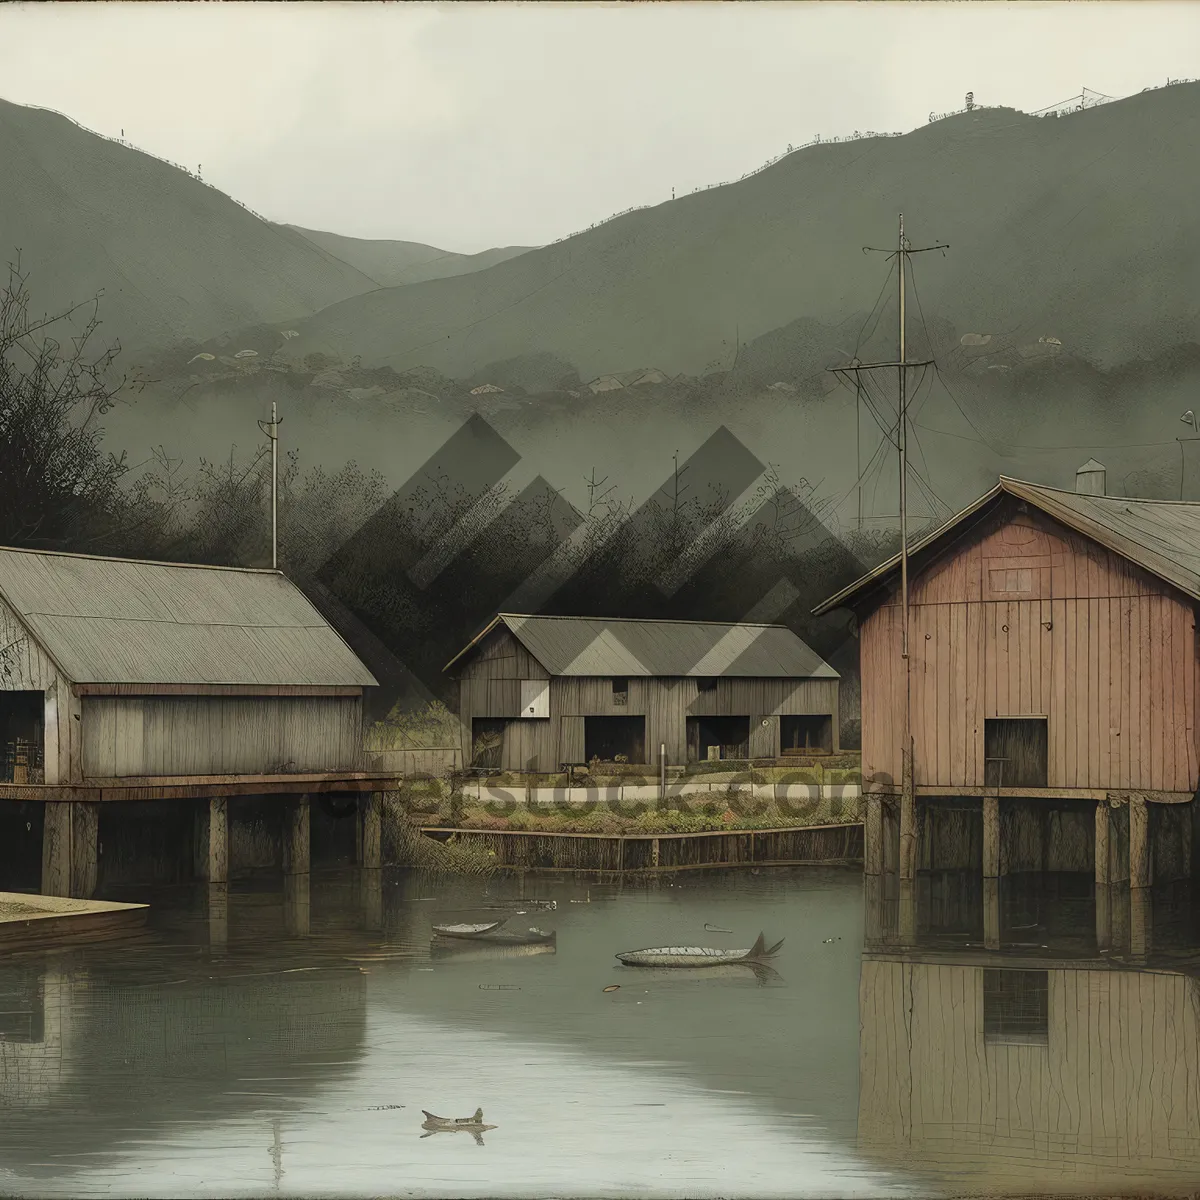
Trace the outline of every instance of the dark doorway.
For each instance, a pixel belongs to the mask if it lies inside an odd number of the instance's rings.
[[[918,931],[934,940],[949,939],[957,944],[982,939],[984,932],[982,872],[983,862],[983,824],[981,803],[976,799],[931,798],[918,801],[917,824],[918,854]]]
[[[0,767],[0,776],[5,782],[26,783],[39,783],[44,781],[44,720],[45,695],[43,691],[2,691],[0,695],[0,753],[4,757]]]
[[[985,1041],[1045,1044],[1048,1038],[1048,972],[1044,970],[1013,970],[984,968],[983,973],[983,1012]]]
[[[623,761],[628,763],[645,764],[645,717],[587,716],[585,720],[585,755],[588,762],[597,759],[603,762]]]
[[[39,892],[41,885],[42,856],[45,804],[40,801],[4,801],[0,807],[0,885],[4,890]]]
[[[709,760],[713,747],[721,759],[745,760],[749,758],[750,716],[698,716],[687,718],[688,762]]]
[[[833,727],[832,715],[786,715],[780,717],[781,751],[783,755],[797,755],[817,753],[832,753],[833,745],[832,731]]]
[[[1048,787],[1048,735],[1046,718],[1017,718],[985,719],[985,784],[989,787]]]
[[[474,718],[472,722],[472,754],[471,765],[477,768],[498,770],[502,767],[504,735],[508,721],[503,718]]]

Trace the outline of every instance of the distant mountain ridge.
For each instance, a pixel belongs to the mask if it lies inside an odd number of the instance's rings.
[[[373,279],[383,288],[466,274],[482,270],[527,252],[531,247],[496,247],[472,255],[452,252],[421,243],[391,240],[363,239],[288,225],[289,229]]]
[[[300,324],[289,354],[317,351],[399,370],[422,364],[457,378],[472,378],[492,363],[541,353],[574,363],[583,379],[649,362],[670,374],[728,369],[738,347],[799,320],[834,328],[867,309],[880,289],[882,256],[862,254],[861,247],[894,244],[897,212],[903,211],[913,243],[949,242],[946,257],[924,256],[916,262],[917,292],[925,317],[942,320],[962,334],[993,335],[1033,347],[1053,338],[1068,352],[1107,367],[1196,339],[1200,318],[1200,212],[1192,202],[1200,182],[1200,158],[1179,152],[1200,136],[1200,84],[1188,82],[1063,116],[1038,118],[1009,109],[980,109],[938,120],[900,137],[867,138],[803,148],[751,177],[624,215],[559,243],[526,252],[482,272],[380,290],[336,303]]]
[[[210,339],[266,324],[289,325],[340,300],[393,284],[479,270],[522,252],[520,247],[497,249],[474,255],[453,254],[416,243],[354,239],[269,222],[188,171],[120,141],[92,132],[60,113],[0,100],[0,262],[10,262],[19,251],[37,309],[55,312],[103,293],[100,315],[104,340],[119,339],[126,348],[153,349]]]
[[[266,321],[293,321],[342,299],[376,288],[376,281],[292,231],[270,225],[222,193],[179,168],[126,145],[93,134],[62,115],[0,100],[0,252],[8,262],[19,249],[36,307],[52,310],[83,302],[103,291],[101,334],[130,346],[155,346],[210,336]]]

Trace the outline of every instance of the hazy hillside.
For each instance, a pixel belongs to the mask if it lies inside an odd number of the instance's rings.
[[[159,345],[211,336],[261,322],[292,321],[339,300],[377,287],[374,280],[290,230],[261,220],[222,193],[159,159],[87,132],[64,117],[0,100],[0,254],[7,263],[18,249],[29,272],[35,307],[49,309],[84,301],[103,289],[103,334],[128,346]]]
[[[434,279],[463,275],[482,270],[525,253],[530,247],[511,247],[495,248],[474,254],[461,254],[414,242],[352,238],[332,233],[305,229],[298,226],[285,226],[290,230],[301,235],[318,247],[354,267],[386,288]]]
[[[1010,110],[977,110],[928,125],[904,136],[806,147],[752,178],[638,211],[556,245],[530,251],[484,272],[373,292],[332,306],[305,323],[286,351],[295,357],[316,350],[400,369],[421,363],[465,379],[493,361],[552,352],[576,365],[583,377],[645,365],[694,374],[731,365],[737,346],[804,317],[832,326],[871,306],[887,273],[887,261],[861,247],[893,245],[900,210],[914,245],[948,241],[950,252],[916,260],[919,294],[926,317],[948,321],[960,334],[1003,335],[1017,350],[1052,336],[1069,352],[1103,365],[1148,355],[1195,337],[1200,302],[1200,213],[1193,202],[1200,179],[1200,158],[1182,151],[1200,135],[1200,85],[1187,83],[1059,118],[1036,119]]]

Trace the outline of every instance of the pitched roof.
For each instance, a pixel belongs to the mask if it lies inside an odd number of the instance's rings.
[[[279,685],[283,686],[375,686],[373,676],[294,584],[279,572],[177,564],[0,548],[0,596],[72,683]]]
[[[910,561],[969,521],[1002,495],[1010,495],[1033,506],[1069,528],[1127,559],[1193,598],[1200,601],[1200,503],[1136,499],[1079,493],[1046,487],[1002,476],[993,488],[909,549]],[[900,566],[898,553],[812,610],[817,616],[846,604],[869,589],[880,584]]]
[[[624,618],[591,618],[500,614],[445,667],[447,671],[475,649],[496,628],[503,625],[552,676],[647,676],[658,677],[713,676],[767,678],[838,678],[838,674],[787,627],[776,625],[643,620]]]

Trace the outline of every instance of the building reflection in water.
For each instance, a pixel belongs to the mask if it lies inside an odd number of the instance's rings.
[[[201,947],[167,942],[139,946],[142,954],[118,947],[90,949],[44,958],[34,956],[0,964],[0,1163],[25,1179],[66,1174],[103,1159],[121,1139],[144,1136],[168,1125],[203,1125],[217,1106],[225,1115],[247,1115],[262,1104],[261,1087],[239,1085],[237,1080],[287,1078],[286,1097],[296,1101],[318,1093],[353,1070],[363,1049],[366,1020],[367,976],[337,953],[306,962],[302,969],[276,933],[287,908],[248,903],[255,898],[204,885],[203,900]],[[340,950],[361,940],[362,915],[350,910],[331,914],[328,935]],[[277,1155],[286,1129],[267,1132]]]
[[[894,871],[865,877],[866,938],[860,982],[859,1147],[871,1159],[915,1172],[940,1185],[992,1193],[1076,1191],[1093,1188],[1181,1188],[1200,1178],[1200,950],[1189,896],[1190,855],[1183,822],[1168,816],[1159,829],[1160,882],[1151,888],[1099,882],[1089,870],[1014,871],[984,880],[977,871],[940,866],[948,857],[973,858],[971,820],[958,822],[958,834],[930,840],[927,822],[918,879],[903,888]],[[1070,868],[1073,821],[1078,828],[1076,863],[1093,851],[1078,818],[1048,818],[1059,840],[1026,839],[1003,863],[1020,868],[1035,854]]]

